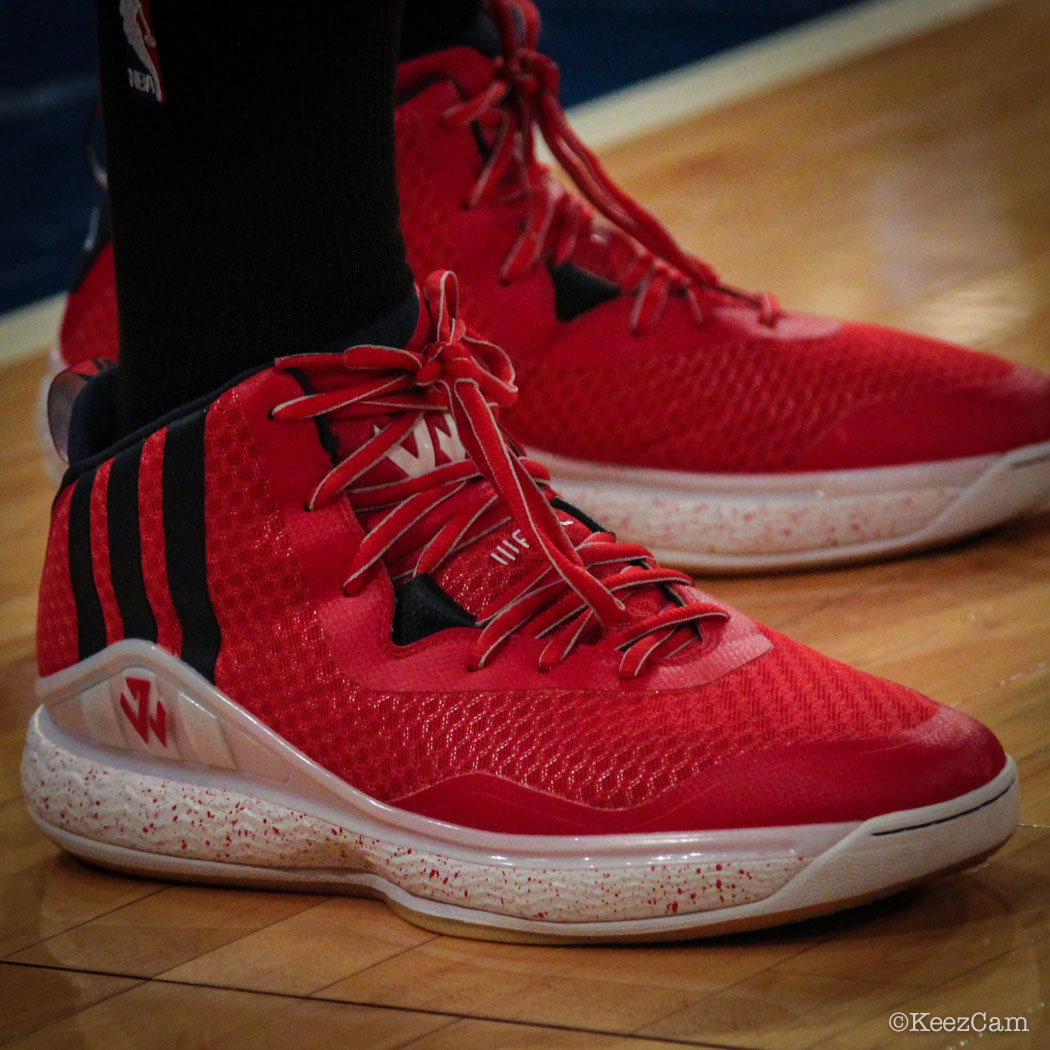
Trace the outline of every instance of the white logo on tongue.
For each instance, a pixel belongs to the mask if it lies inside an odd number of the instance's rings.
[[[490,554],[491,558],[504,565],[508,565],[517,559],[523,551],[529,549],[529,544],[520,529],[515,529],[509,538],[500,542]]]
[[[416,422],[410,434],[414,439],[417,451],[415,455],[402,445],[395,446],[386,456],[409,477],[416,478],[434,470],[437,465],[435,448],[427,418],[423,416]],[[467,458],[466,451],[461,443],[455,423],[451,416],[445,415],[440,421],[434,420],[433,427],[440,449],[450,462],[458,462]]]

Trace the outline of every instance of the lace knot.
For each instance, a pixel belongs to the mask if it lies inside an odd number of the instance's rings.
[[[515,92],[527,98],[534,98],[544,93],[557,93],[560,81],[560,71],[555,61],[548,56],[527,47],[518,47],[502,57],[495,59],[495,76],[509,85]]]
[[[425,283],[424,296],[431,312],[433,329],[430,340],[422,349],[414,376],[415,385],[425,390],[441,389],[445,396],[445,405],[451,404],[453,391],[457,382],[465,382],[476,386],[488,404],[502,409],[511,407],[518,398],[513,366],[504,351],[470,332],[458,314],[459,289],[458,280],[453,273],[446,271],[431,275]]]

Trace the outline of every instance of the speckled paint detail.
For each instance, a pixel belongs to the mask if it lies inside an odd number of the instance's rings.
[[[548,466],[562,495],[581,506],[622,539],[643,543],[665,562],[701,571],[751,571],[849,563],[932,547],[989,528],[1038,506],[1050,491],[1050,441],[1000,454],[893,467],[785,474],[697,474],[587,462],[532,449],[529,455]]]
[[[770,555],[841,548],[907,536],[919,531],[959,496],[960,489],[934,488],[916,492],[856,495],[831,498],[763,501],[759,498],[731,501],[672,491],[626,499],[615,490],[562,480],[558,483],[571,501],[586,507],[603,525],[618,535],[640,537],[655,550],[686,550],[721,555]]]
[[[574,922],[644,919],[704,912],[761,900],[776,892],[804,867],[807,859],[792,855],[744,860],[721,859],[639,863],[610,868],[567,867],[469,862],[368,836],[290,808],[229,791],[208,788],[100,764],[46,738],[35,721],[30,728],[22,767],[23,789],[28,806],[42,824],[96,842],[196,863],[196,876],[206,878],[206,863],[240,864],[266,870],[274,882],[284,872],[312,871],[345,876],[349,890],[352,876],[373,875],[419,898],[523,919]]]

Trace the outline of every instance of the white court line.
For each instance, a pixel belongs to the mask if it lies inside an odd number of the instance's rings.
[[[983,9],[1001,4],[1005,0],[868,0],[801,25],[721,53],[608,94],[570,109],[567,115],[583,141],[593,148],[606,148],[764,91],[914,36],[939,25],[963,19]]]
[[[582,139],[595,149],[607,148],[830,67],[1004,2],[1000,0],[867,0],[849,8],[624,88],[570,109],[567,114]],[[60,320],[63,296],[54,296],[0,317],[0,366],[28,357],[54,341]],[[549,163],[549,155],[541,148],[538,153]]]
[[[55,342],[61,320],[65,298],[64,294],[58,294],[9,312],[0,317],[0,366],[7,365],[38,354]]]

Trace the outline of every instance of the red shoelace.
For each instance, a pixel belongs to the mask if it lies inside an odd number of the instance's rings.
[[[305,505],[311,509],[325,506],[344,493],[368,530],[352,558],[344,589],[349,596],[360,591],[383,560],[426,516],[432,525],[424,542],[411,551],[411,566],[393,574],[400,579],[436,571],[449,557],[512,520],[545,563],[489,602],[476,616],[480,630],[471,666],[481,669],[512,634],[524,629],[546,642],[539,659],[540,670],[549,670],[569,656],[580,641],[602,631],[602,642],[621,652],[620,676],[635,677],[655,658],[666,658],[700,639],[700,620],[727,618],[723,609],[684,596],[678,587],[692,583],[685,574],[659,566],[645,547],[618,542],[610,533],[591,533],[577,547],[559,522],[546,468],[517,454],[500,429],[496,413],[516,400],[513,367],[502,350],[470,333],[458,316],[458,284],[453,273],[434,273],[423,286],[431,323],[428,337],[414,339],[406,349],[364,344],[337,354],[303,354],[278,359],[276,367],[310,381],[311,373],[328,376],[328,389],[286,401],[272,409],[272,418],[290,423],[325,416],[334,421],[374,419],[373,436],[351,450],[315,485]],[[467,458],[437,466],[419,476],[368,484],[361,480],[432,412],[451,418]],[[632,591],[659,586],[665,597],[662,609],[642,616],[633,616],[624,604]],[[403,567],[406,553],[399,548],[395,562]]]
[[[478,95],[446,110],[442,118],[451,127],[477,122],[492,135],[492,151],[466,205],[474,206],[495,186],[512,188],[505,201],[524,194],[528,199],[529,220],[504,263],[500,277],[511,282],[548,258],[557,266],[571,258],[581,237],[590,236],[595,227],[595,215],[578,197],[561,190],[534,156],[533,126],[537,126],[555,158],[587,200],[613,227],[608,233],[626,237],[630,261],[616,279],[620,287],[637,295],[630,322],[632,332],[646,332],[659,323],[671,294],[685,295],[697,325],[704,321],[701,291],[715,291],[753,305],[761,323],[772,327],[782,312],[775,298],[767,293],[748,294],[721,284],[714,268],[683,250],[663,225],[614,183],[595,156],[570,127],[558,99],[559,70],[554,60],[536,51],[540,22],[536,8],[525,0],[489,0],[501,36],[503,55],[495,61],[493,81]]]

